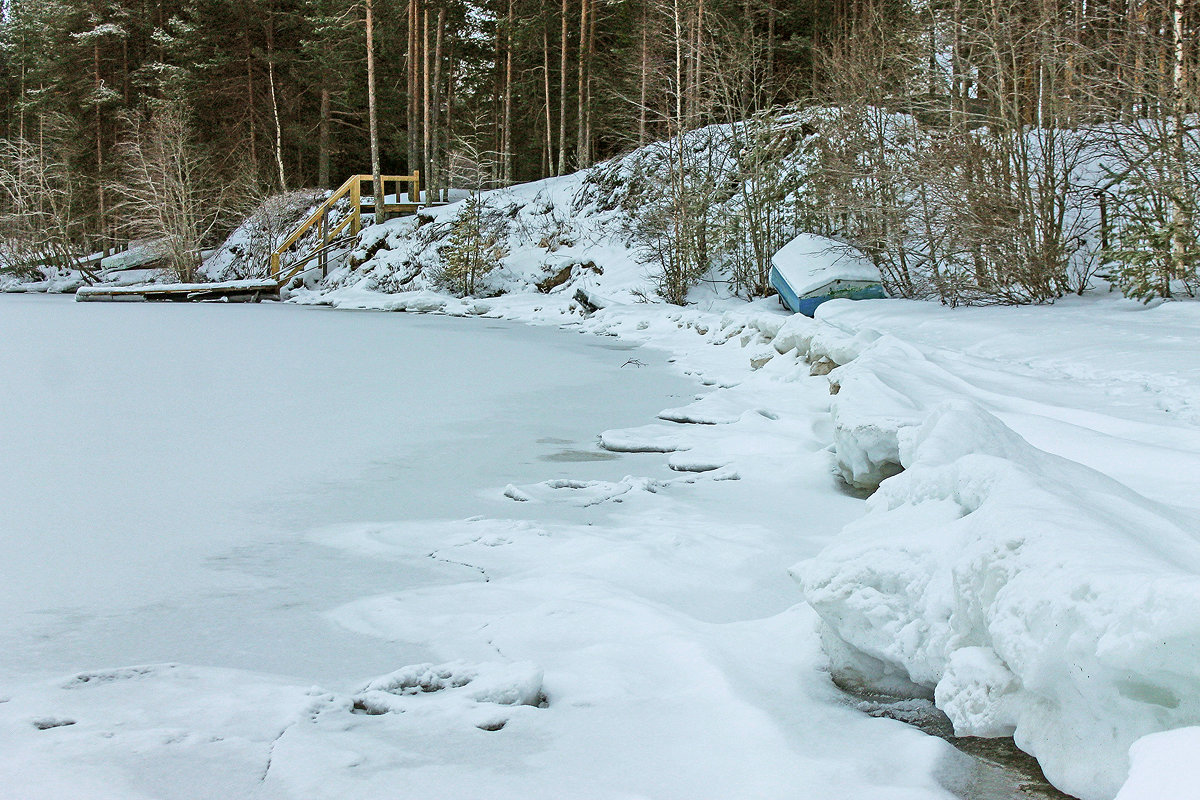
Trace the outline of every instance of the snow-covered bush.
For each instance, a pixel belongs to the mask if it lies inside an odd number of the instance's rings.
[[[684,306],[690,288],[709,271],[716,237],[716,208],[731,195],[728,147],[723,146],[720,128],[712,127],[697,131],[688,137],[675,137],[663,143],[661,169],[656,176],[655,190],[649,193],[643,206],[632,218],[631,228],[641,259],[649,266],[656,293],[668,302]]]
[[[309,216],[328,194],[325,190],[305,189],[268,197],[262,201],[226,239],[216,251],[205,260],[202,270],[205,276],[214,280],[230,280],[267,276],[270,268],[270,255],[279,244]],[[296,246],[295,254],[307,252],[317,245],[319,233],[314,227]],[[285,269],[293,255],[283,260]],[[340,210],[348,213],[348,207]],[[338,219],[336,208],[334,218]]]
[[[765,113],[747,121],[701,128],[639,149],[593,168],[584,178],[576,209],[625,214],[640,260],[647,266],[656,294],[672,303],[686,303],[688,290],[703,278],[709,277],[729,283],[734,292],[750,297],[772,295],[768,280],[771,254],[795,234],[821,222],[813,196],[805,190],[811,157],[812,111],[783,113]]]
[[[774,291],[769,282],[772,255],[801,231],[823,230],[823,218],[819,206],[805,189],[809,177],[804,160],[812,147],[815,128],[807,123],[795,124],[795,118],[767,112],[740,124],[724,127],[725,149],[737,155],[737,193],[719,208],[717,214],[718,235],[713,262],[725,270],[735,290],[749,299],[771,295]]]
[[[0,274],[7,273],[20,280],[54,279],[69,273],[80,250],[88,246],[85,237],[87,207],[94,203],[94,197],[80,180],[73,164],[80,152],[79,133],[74,122],[65,116],[50,114],[44,118],[37,141],[17,137],[0,141]]]
[[[223,239],[250,206],[246,183],[228,172],[215,157],[200,146],[187,108],[176,99],[157,104],[151,117],[134,114],[127,116],[124,136],[118,147],[120,179],[111,187],[120,200],[116,209],[127,232],[134,237],[155,240],[163,248],[166,270],[173,279],[187,282],[194,280],[203,263],[202,252]]]
[[[898,114],[873,105],[850,105],[827,115],[820,132],[817,161],[811,177],[816,193],[827,200],[830,231],[851,240],[875,260],[891,295],[935,299],[951,304],[1044,302],[1084,288],[1097,262],[1094,148],[1087,132],[1032,127],[1013,131],[944,121],[927,124],[914,115]]]
[[[1126,295],[1143,299],[1181,294],[1195,295],[1200,284],[1200,130],[1170,117],[1116,127],[1106,132],[1103,148],[1112,163],[1104,190],[1112,199],[1110,244],[1105,256],[1109,264],[1109,275]]]

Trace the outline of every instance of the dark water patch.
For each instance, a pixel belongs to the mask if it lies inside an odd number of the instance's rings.
[[[574,450],[568,449],[545,455],[539,456],[539,460],[550,462],[568,462],[572,463],[606,461],[618,459],[620,455],[613,452],[585,450]]]
[[[72,719],[48,717],[44,718],[36,719],[32,721],[33,726],[39,730],[43,731],[61,727],[76,725],[76,721]]]
[[[963,800],[1078,800],[1049,784],[1035,758],[1018,748],[1011,737],[984,738],[955,736],[950,719],[929,700],[904,698],[853,690],[843,686],[842,690],[855,708],[871,716],[892,719],[903,722],[948,742],[958,753],[940,766],[935,777],[945,789]]]
[[[600,348],[615,351],[629,351],[637,349],[643,345],[639,342],[629,341],[617,341],[613,342],[602,342],[595,345]]]

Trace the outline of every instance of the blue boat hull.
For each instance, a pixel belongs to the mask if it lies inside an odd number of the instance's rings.
[[[792,288],[776,269],[772,268],[770,272],[770,283],[777,291],[783,304],[791,311],[812,317],[820,304],[829,300],[843,298],[855,300],[880,299],[885,296],[881,284],[859,285],[833,289],[822,294],[798,297]]]

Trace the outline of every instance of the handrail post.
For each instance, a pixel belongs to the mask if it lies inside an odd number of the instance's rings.
[[[413,171],[412,178],[410,182],[410,201],[419,208],[421,204],[420,174],[420,170],[418,169]]]
[[[273,252],[270,257],[270,267],[272,279],[278,281],[280,272],[280,254],[277,252]]]
[[[324,250],[328,243],[327,234],[328,222],[328,213],[322,215],[319,225],[319,236],[321,252],[319,256],[319,262],[321,269],[323,278],[327,276],[327,262]]]
[[[352,234],[357,235],[361,229],[361,182],[363,176],[359,175],[352,178],[350,193],[353,219],[352,226]]]

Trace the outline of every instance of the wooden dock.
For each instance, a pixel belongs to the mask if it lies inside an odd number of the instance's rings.
[[[76,300],[80,302],[127,301],[159,301],[180,302],[193,301],[256,302],[265,299],[279,299],[280,286],[274,279],[251,279],[214,283],[148,284],[122,287],[101,285],[82,287],[75,292]]]

